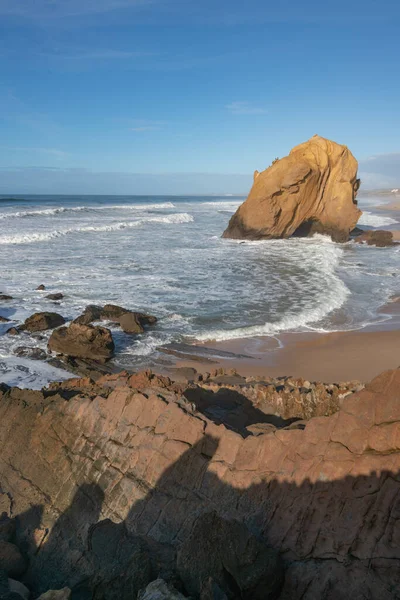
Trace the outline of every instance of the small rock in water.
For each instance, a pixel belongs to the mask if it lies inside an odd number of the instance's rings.
[[[44,285],[43,284],[39,285],[36,289],[38,291],[44,291],[46,289]]]
[[[45,296],[46,299],[55,300],[60,300],[64,298],[64,295],[61,293],[53,293]]]
[[[6,333],[9,335],[11,335],[15,336],[20,335],[20,330],[15,327],[10,327],[12,328],[8,329]]]
[[[0,294],[0,301],[5,301],[12,300],[13,298],[13,297],[6,294]]]
[[[10,322],[10,319],[6,318],[7,317],[0,316],[0,323],[3,323]]]
[[[22,346],[17,348],[14,352],[15,355],[21,357],[29,358],[33,360],[47,360],[47,354],[42,348],[33,347],[35,348]]]

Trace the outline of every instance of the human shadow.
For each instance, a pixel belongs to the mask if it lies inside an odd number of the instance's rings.
[[[278,428],[286,427],[301,419],[295,418],[285,419],[274,414],[269,414],[260,410],[245,396],[238,391],[222,387],[215,392],[197,386],[196,388],[188,388],[182,393],[186,398],[195,405],[195,409],[212,421],[217,424],[224,424],[227,428],[237,432],[244,438],[252,434],[247,428],[252,425],[259,424],[269,424]]]

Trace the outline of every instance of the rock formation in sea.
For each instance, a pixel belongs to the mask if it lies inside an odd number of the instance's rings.
[[[248,197],[231,218],[223,237],[239,239],[262,239],[285,238],[293,236],[307,236],[317,233],[329,234],[333,240],[341,242],[346,241],[362,213],[357,207],[356,196],[360,183],[357,174],[358,163],[347,147],[319,136],[315,136],[306,142],[292,149],[288,156],[276,161],[268,168],[261,172],[255,171],[253,185]]]
[[[224,600],[313,600],[321,598],[329,600],[393,600],[400,597],[400,369],[385,372],[363,388],[357,384],[325,407],[326,416],[316,416],[300,421],[279,419],[260,401],[242,414],[247,420],[224,422],[224,407],[229,408],[229,393],[214,414],[208,396],[220,393],[212,384],[176,382],[148,371],[132,375],[126,373],[54,383],[40,392],[0,386],[0,514],[0,573],[19,579],[37,596],[52,589],[51,598],[73,598],[103,600],[165,599]],[[242,406],[251,405],[249,382],[244,382]],[[230,393],[240,394],[240,381],[232,379]],[[284,381],[283,386],[294,387],[294,382]],[[202,403],[202,394],[206,394],[206,407]]]

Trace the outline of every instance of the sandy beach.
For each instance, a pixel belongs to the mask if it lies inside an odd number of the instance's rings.
[[[317,333],[283,334],[277,338],[262,338],[220,343],[208,343],[207,347],[219,351],[248,354],[249,358],[238,358],[220,359],[214,364],[182,360],[177,363],[177,367],[190,366],[195,368],[200,372],[206,372],[216,368],[235,369],[243,376],[269,376],[276,377],[286,375],[331,383],[341,381],[359,380],[364,382],[368,381],[384,370],[400,366],[400,328],[389,331],[358,331],[323,334]],[[278,347],[282,343],[284,347]]]

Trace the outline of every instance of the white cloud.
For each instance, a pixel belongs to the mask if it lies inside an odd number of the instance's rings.
[[[264,108],[254,105],[249,102],[245,101],[235,101],[225,106],[225,108],[229,110],[232,114],[239,115],[255,115],[266,114],[268,111]]]

